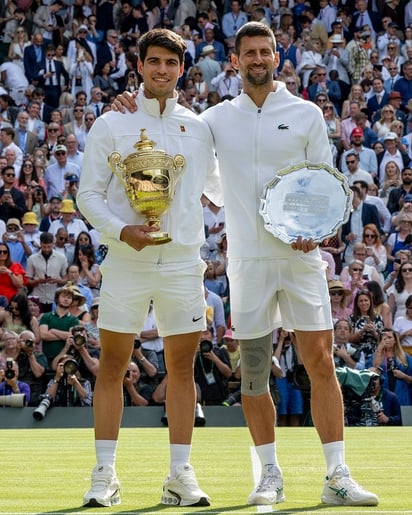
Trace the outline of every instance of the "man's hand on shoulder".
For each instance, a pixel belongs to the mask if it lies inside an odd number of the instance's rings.
[[[126,243],[133,248],[138,251],[142,250],[146,246],[155,244],[154,240],[150,236],[150,232],[155,232],[159,229],[156,227],[152,227],[145,225],[126,225],[122,230],[120,236],[120,240]]]
[[[307,253],[315,249],[318,245],[319,244],[315,243],[312,239],[303,239],[300,235],[298,238],[291,246],[293,250],[297,250],[302,251],[305,253]]]
[[[129,91],[124,91],[124,92],[116,96],[115,100],[112,102],[111,107],[112,111],[119,112],[125,114],[126,111],[133,112],[137,111],[137,108],[135,100],[138,92],[136,91],[132,93],[128,92]]]

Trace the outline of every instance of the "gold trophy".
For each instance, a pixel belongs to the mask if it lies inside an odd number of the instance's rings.
[[[121,154],[117,151],[112,151],[108,157],[109,166],[112,171],[123,183],[130,204],[136,213],[144,215],[146,225],[158,227],[158,231],[150,233],[157,246],[172,241],[168,233],[161,230],[160,218],[169,208],[175,194],[175,187],[183,172],[186,164],[184,156],[180,154],[172,156],[161,150],[154,150],[155,142],[149,140],[146,129],[140,129],[140,139],[134,146],[138,151],[130,154],[123,160]]]

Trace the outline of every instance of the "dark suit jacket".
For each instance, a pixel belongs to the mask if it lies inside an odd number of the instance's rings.
[[[110,62],[113,60],[112,54],[109,45],[105,43],[99,47],[97,51],[97,63],[96,68],[98,68],[105,64],[105,63]]]
[[[368,13],[371,20],[372,26],[376,34],[380,31],[382,30],[382,28],[381,17],[376,13],[374,11],[368,10]],[[350,30],[353,34],[355,27],[357,27],[357,22],[360,16],[360,12],[355,12],[352,16],[352,21],[350,25]]]
[[[40,70],[45,70],[45,50],[42,46],[42,57],[40,63],[37,62],[36,53],[33,45],[28,45],[24,50],[23,58],[24,68],[24,72],[30,84],[34,81],[38,82],[41,81],[41,77],[39,75]]]
[[[363,202],[362,209],[362,222],[363,226],[371,223],[375,224],[377,228],[382,235],[383,231],[379,219],[377,208],[373,205]],[[346,237],[351,231],[351,223],[352,213],[351,213],[348,220],[342,227],[342,241],[346,243]]]
[[[54,64],[55,68],[56,78],[58,85],[59,86],[52,86],[53,87],[57,87],[61,90],[61,76],[65,77],[64,78],[64,84],[67,86],[69,83],[69,75],[68,73],[61,62],[57,60],[53,59]],[[42,86],[44,89],[46,80],[43,77],[42,82]],[[51,86],[46,86],[46,87],[50,87]]]
[[[380,103],[378,103],[377,97],[378,96],[374,95],[369,99],[367,103],[368,115],[369,119],[371,120],[373,116],[376,111],[381,110],[384,105],[388,104],[389,100],[389,96],[386,92],[382,92],[382,99]]]
[[[10,218],[17,218],[20,220],[25,212],[27,211],[25,200],[23,193],[17,188],[13,187],[10,191],[12,197],[15,205],[12,207],[7,203],[2,204],[0,207],[0,219],[6,222]],[[0,186],[0,199],[4,193],[4,186]]]

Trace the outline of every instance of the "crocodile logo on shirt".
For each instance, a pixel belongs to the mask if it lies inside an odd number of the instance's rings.
[[[284,124],[279,124],[277,128],[280,130],[288,130],[289,128],[289,126]]]

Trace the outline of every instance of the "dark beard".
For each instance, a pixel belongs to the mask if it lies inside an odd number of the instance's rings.
[[[255,86],[262,86],[267,84],[271,82],[273,79],[270,75],[267,69],[265,75],[259,77],[255,77],[251,75],[249,71],[247,73],[246,78],[249,83]]]

